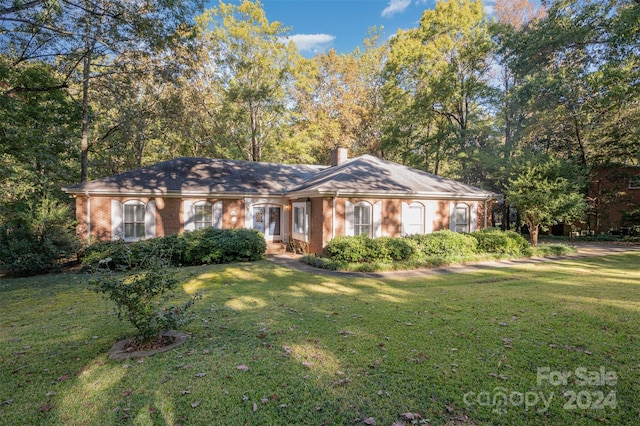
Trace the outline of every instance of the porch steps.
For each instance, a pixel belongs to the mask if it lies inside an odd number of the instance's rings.
[[[280,243],[267,243],[266,255],[267,254],[282,254],[286,253],[287,248],[286,244]]]

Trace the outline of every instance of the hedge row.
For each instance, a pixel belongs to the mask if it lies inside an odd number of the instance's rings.
[[[108,264],[112,269],[134,269],[139,267],[150,257],[157,257],[167,259],[173,266],[186,265],[215,264],[261,260],[266,250],[266,243],[263,235],[257,231],[250,229],[222,229],[206,228],[199,230],[186,232],[182,234],[144,240],[134,243],[126,243],[122,240],[99,242],[91,245],[85,250],[82,261],[84,267],[97,266],[100,262]]]
[[[436,257],[446,259],[462,258],[484,253],[501,254],[513,256],[530,256],[531,252],[528,242],[520,235],[512,231],[503,231],[492,228],[487,228],[480,231],[467,234],[454,232],[447,230],[438,231],[430,234],[413,235],[401,238],[382,237],[373,239],[363,235],[352,237],[339,236],[330,241],[326,248],[327,255],[332,261],[346,263],[375,263],[408,262]]]

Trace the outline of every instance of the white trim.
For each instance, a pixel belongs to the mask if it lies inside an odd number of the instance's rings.
[[[425,205],[421,202],[414,201],[410,203],[402,202],[402,235],[410,235],[407,226],[411,224],[412,219],[410,213],[411,209],[417,206],[421,208],[421,230],[420,234],[426,233],[426,210]]]
[[[156,238],[156,205],[155,200],[150,200],[147,204],[145,208],[145,238]]]
[[[85,193],[87,200],[87,243],[91,245],[91,198],[88,193]]]
[[[373,237],[382,237],[382,201],[379,201],[373,204],[372,213],[372,231]]]
[[[218,229],[222,229],[223,217],[223,201],[219,200],[212,204],[213,223],[212,224],[214,228]]]
[[[124,238],[123,221],[123,208],[121,203],[117,200],[111,199],[111,240],[119,240]]]
[[[310,242],[310,202],[292,202],[292,235],[294,239],[306,242]],[[296,230],[296,210],[302,210],[302,217],[301,232]]]
[[[183,231],[193,231],[195,228],[194,216],[193,211],[193,207],[194,203],[193,200],[185,199],[183,202]]]
[[[347,200],[345,200],[345,211],[344,215],[345,229],[345,236],[354,236],[354,204]]]
[[[456,219],[455,215],[456,207],[456,203],[452,202],[450,202],[450,211],[449,218],[450,216],[449,224],[449,228],[452,232],[456,230]]]
[[[469,228],[469,232],[473,232],[477,230],[477,218],[478,204],[479,203],[475,202],[471,204],[469,222],[470,220]]]

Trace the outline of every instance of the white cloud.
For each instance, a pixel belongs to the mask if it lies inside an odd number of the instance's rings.
[[[489,16],[493,16],[495,11],[495,8],[496,0],[484,0],[483,2],[484,6],[484,10],[487,15]]]
[[[400,13],[406,10],[411,4],[411,0],[389,0],[389,5],[382,11],[381,15],[384,17],[389,17],[395,14]]]
[[[321,52],[327,49],[335,39],[335,36],[328,34],[296,34],[284,38],[285,42],[293,41],[301,52],[305,52],[316,53]]]

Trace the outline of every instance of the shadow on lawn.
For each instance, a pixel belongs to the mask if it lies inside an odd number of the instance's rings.
[[[616,325],[616,318],[635,315],[640,297],[636,254],[565,261],[538,269],[537,265],[477,271],[458,276],[444,275],[397,280],[323,276],[296,272],[267,262],[183,269],[185,300],[191,292],[203,291],[203,298],[194,305],[199,319],[186,328],[194,334],[180,349],[145,359],[142,363],[107,361],[107,350],[126,328],[110,314],[111,306],[84,289],[82,276],[71,276],[72,283],[21,282],[21,287],[0,285],[7,309],[14,302],[24,307],[19,324],[22,342],[11,344],[12,332],[2,320],[3,370],[16,371],[4,387],[15,392],[14,402],[0,410],[15,410],[12,420],[56,424],[152,423],[157,424],[291,424],[331,422],[342,425],[374,414],[378,424],[391,424],[403,412],[423,412],[444,422],[462,415],[472,416],[475,422],[497,422],[491,412],[463,406],[460,400],[464,389],[489,389],[497,383],[489,376],[498,361],[510,363],[528,374],[525,386],[535,385],[535,365],[588,362],[604,364],[609,357],[630,362],[637,344],[632,321]],[[638,387],[631,380],[633,371],[616,367],[621,376],[620,399],[632,398]],[[563,423],[580,419],[583,413],[554,412],[548,419]],[[514,412],[514,417],[501,417],[506,422],[514,420],[535,422],[535,413]],[[614,341],[616,352],[586,354],[583,339],[608,352]],[[28,321],[40,312],[47,312],[42,325]],[[11,352],[24,345],[33,345],[25,354],[11,356]],[[69,319],[52,327],[46,320],[62,316]],[[577,327],[590,324],[607,330],[582,330]],[[28,342],[25,336],[42,336],[41,342]],[[504,338],[512,340],[513,348],[505,347]],[[583,352],[564,349],[564,343]],[[459,373],[452,372],[454,362]]]

